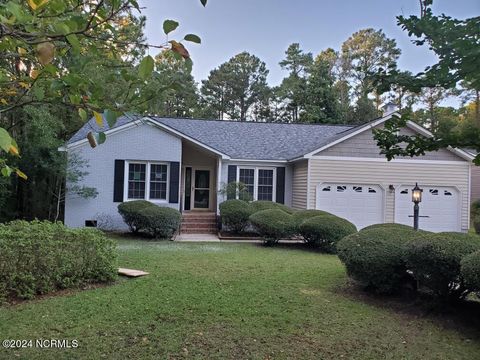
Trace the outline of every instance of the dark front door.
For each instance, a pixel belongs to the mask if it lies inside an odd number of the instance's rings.
[[[184,197],[184,210],[190,210],[191,208],[191,203],[192,183],[192,169],[191,167],[187,167],[185,168],[185,172]]]
[[[206,170],[194,169],[194,179],[193,198],[194,196],[193,207],[195,209],[209,209],[210,205],[210,170]]]

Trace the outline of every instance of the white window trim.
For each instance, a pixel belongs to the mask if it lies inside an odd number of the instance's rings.
[[[237,166],[236,181],[239,182],[240,173],[240,169],[253,169],[254,171],[254,188],[253,201],[257,201],[258,197],[258,176],[259,170],[272,170],[273,172],[273,177],[272,182],[273,180],[272,189],[272,201],[276,203],[276,185],[277,171],[276,167],[264,167],[242,166]],[[237,193],[236,197],[238,200],[239,196]]]
[[[153,203],[165,204],[169,202],[169,196],[170,174],[170,165],[168,162],[152,161],[147,161],[125,160],[124,179],[124,201],[129,201],[142,200],[137,198],[129,198],[128,196],[129,168],[130,164],[146,164],[145,192],[145,196],[143,200],[149,201]],[[167,165],[166,194],[166,199],[150,199],[150,183],[151,165]]]

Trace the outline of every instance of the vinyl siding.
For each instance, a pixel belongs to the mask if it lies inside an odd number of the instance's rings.
[[[401,185],[411,185],[418,182],[420,186],[434,185],[439,186],[454,186],[459,190],[461,205],[461,225],[462,231],[467,231],[469,227],[469,207],[470,203],[469,194],[469,163],[465,161],[456,163],[454,162],[437,164],[412,161],[396,161],[388,162],[374,159],[370,160],[359,160],[325,159],[318,155],[310,159],[309,208],[316,208],[316,194],[318,185],[325,182],[343,182],[353,184],[377,184],[383,187],[385,191],[385,222],[394,222],[395,193],[389,191],[389,184],[396,188]]]
[[[471,171],[471,197],[472,201],[480,200],[480,166],[474,166],[473,164]]]
[[[376,144],[376,141],[373,137],[372,130],[367,130],[361,133],[331,147],[326,149],[316,155],[323,156],[333,156],[356,157],[363,157],[384,158],[385,155],[380,154],[380,150]],[[461,162],[466,161],[450,151],[442,148],[441,150],[433,152],[427,152],[424,156],[411,158],[407,156],[405,159],[418,160],[416,159],[427,160],[458,161]],[[403,135],[415,135],[416,133],[412,130],[408,128],[404,128],[399,132]],[[383,127],[383,124],[377,127],[379,128]]]
[[[292,207],[298,209],[307,209],[307,190],[308,184],[307,180],[308,176],[308,160],[304,161],[300,161],[295,163],[293,169],[292,197]]]

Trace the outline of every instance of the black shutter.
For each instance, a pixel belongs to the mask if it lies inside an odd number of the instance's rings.
[[[228,175],[227,180],[229,184],[233,182],[236,182],[237,176],[237,166],[235,165],[229,165],[228,168]],[[227,200],[233,199],[235,198],[235,194],[232,194],[234,193],[230,191],[228,192],[227,193]]]
[[[114,171],[114,185],[113,198],[113,202],[123,202],[124,188],[124,179],[125,165],[125,161],[123,160],[117,160],[116,158],[115,162]]]
[[[179,175],[180,166],[179,162],[170,162],[170,173],[169,194],[169,203],[178,203],[179,201],[179,183],[180,173]]]
[[[276,202],[279,203],[284,204],[285,200],[285,167],[277,167],[276,170],[276,174]]]

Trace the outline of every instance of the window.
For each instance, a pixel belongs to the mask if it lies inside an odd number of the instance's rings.
[[[438,189],[429,189],[430,194],[435,195],[439,195],[439,193]]]
[[[447,196],[452,196],[452,193],[450,191],[444,190],[444,195]]]
[[[254,198],[255,178],[255,169],[239,169],[239,182],[240,182],[246,185],[246,189],[251,196],[251,200],[252,199]]]
[[[257,168],[252,167],[248,168],[239,168],[237,174],[237,181],[246,185],[248,191],[251,195],[253,200],[260,200],[275,201],[276,181],[276,170],[272,168]]]
[[[157,164],[150,164],[150,199],[155,199],[166,200],[167,182],[167,165],[161,164],[163,165]]]
[[[408,189],[405,189],[401,191],[400,194],[408,194],[409,190],[408,192]]]
[[[368,191],[368,193],[376,193],[377,192],[374,188],[370,188],[369,186]]]
[[[257,199],[262,200],[273,201],[273,170],[258,169],[258,190]]]
[[[331,191],[331,186],[327,186],[323,188],[322,191],[327,192]]]
[[[128,187],[128,199],[145,199],[146,179],[146,164],[136,163],[129,163]]]
[[[356,192],[362,192],[363,190],[364,189],[360,186],[353,186],[353,190]]]
[[[168,165],[164,164],[147,162],[128,162],[128,170],[126,199],[130,200],[141,199],[155,201],[167,201],[168,185]]]
[[[342,192],[346,191],[346,186],[337,186],[337,192]]]

